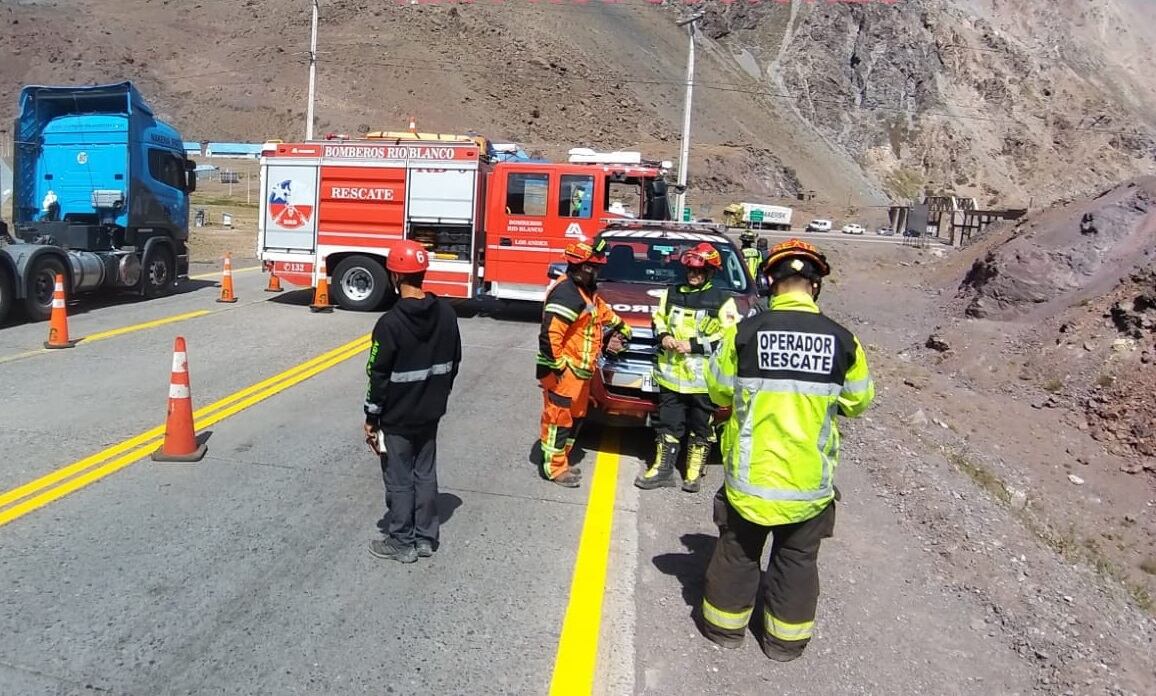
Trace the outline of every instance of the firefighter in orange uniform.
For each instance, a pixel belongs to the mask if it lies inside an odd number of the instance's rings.
[[[564,254],[568,267],[566,275],[553,284],[548,291],[544,304],[537,359],[537,378],[542,389],[544,402],[541,423],[540,443],[545,477],[561,486],[577,488],[580,484],[580,470],[569,466],[569,454],[587,410],[590,383],[605,341],[607,351],[613,353],[620,351],[631,334],[629,326],[596,294],[597,273],[600,266],[606,263],[604,239],[594,243],[576,242],[567,247]]]

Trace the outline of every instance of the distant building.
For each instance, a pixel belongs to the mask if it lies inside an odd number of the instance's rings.
[[[209,142],[205,147],[204,157],[221,158],[258,159],[262,155],[263,144],[259,143],[223,143]]]

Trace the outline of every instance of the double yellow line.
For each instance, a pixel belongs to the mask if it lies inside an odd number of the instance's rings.
[[[0,494],[0,527],[111,474],[143,458],[159,447],[163,439],[165,426],[161,425],[16,488]],[[228,396],[194,412],[194,427],[199,431],[229,417],[367,350],[371,341],[366,335]]]

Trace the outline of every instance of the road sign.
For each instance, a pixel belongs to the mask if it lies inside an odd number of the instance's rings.
[[[683,213],[682,220],[685,222],[691,222],[691,207],[683,207]]]
[[[755,209],[751,211],[750,216],[750,223],[756,223],[761,224],[764,219],[764,211]]]

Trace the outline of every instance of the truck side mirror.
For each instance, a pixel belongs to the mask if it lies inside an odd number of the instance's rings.
[[[186,174],[186,192],[191,193],[196,191],[197,177],[195,171],[187,171]]]
[[[555,280],[565,275],[566,269],[566,264],[562,262],[552,262],[548,268],[548,276],[551,280]]]

